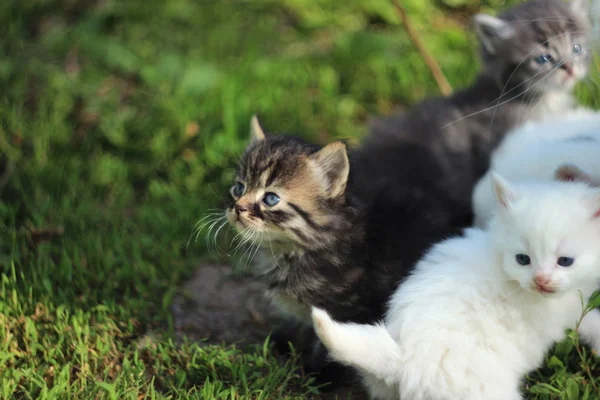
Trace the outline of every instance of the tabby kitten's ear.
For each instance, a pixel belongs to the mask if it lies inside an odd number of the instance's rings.
[[[501,43],[514,36],[515,32],[514,28],[507,22],[501,19],[485,14],[478,14],[474,16],[473,20],[475,31],[481,43],[489,53],[494,54],[498,51],[496,49],[499,43]]]
[[[256,114],[252,116],[250,124],[250,143],[253,143],[257,141],[261,141],[265,139],[265,134],[258,120],[258,118]]]
[[[491,177],[493,190],[495,194],[497,202],[503,208],[508,208],[509,204],[515,199],[515,193],[508,182],[496,172],[493,172]]]
[[[327,191],[330,198],[335,198],[343,194],[345,190],[349,174],[350,166],[346,146],[342,141],[337,141],[326,146],[317,152],[308,157],[314,161],[322,173],[322,178],[326,187],[329,189]]]
[[[584,171],[574,165],[570,164],[565,164],[556,169],[555,174],[555,179],[562,181],[577,181],[586,183],[594,187],[600,187],[600,181]]]

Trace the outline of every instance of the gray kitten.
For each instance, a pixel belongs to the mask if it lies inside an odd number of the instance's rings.
[[[474,18],[475,30],[481,44],[483,68],[473,85],[446,98],[434,98],[417,105],[405,114],[371,121],[370,134],[365,141],[359,162],[370,167],[363,169],[371,178],[377,177],[379,185],[405,185],[416,179],[451,196],[467,212],[470,208],[470,197],[473,186],[488,168],[491,153],[509,130],[526,121],[562,113],[576,106],[570,91],[587,74],[590,58],[588,44],[590,35],[589,4],[588,0],[572,0],[568,3],[557,0],[533,0],[506,11],[498,17],[480,14]],[[411,170],[406,170],[407,160],[400,157],[408,147],[416,147],[434,159],[433,165],[424,165],[423,157],[415,157]],[[439,170],[436,174],[423,176],[422,170]],[[370,194],[364,193],[367,201]]]

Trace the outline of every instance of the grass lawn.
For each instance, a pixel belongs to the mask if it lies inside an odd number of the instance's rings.
[[[284,365],[263,346],[251,351],[231,347],[175,343],[170,306],[180,285],[208,255],[202,242],[186,247],[195,222],[220,202],[247,137],[249,117],[257,111],[268,130],[292,132],[322,143],[335,138],[357,138],[364,134],[368,115],[388,113],[439,92],[429,72],[400,27],[395,11],[389,0],[289,0],[149,1],[4,0],[0,6],[0,347],[0,399],[214,399],[261,399],[318,397],[318,391],[293,360]],[[471,0],[402,0],[420,34],[454,87],[466,86],[476,73],[476,44],[464,26],[480,2]],[[533,399],[600,399],[600,364],[573,338],[557,345],[546,366],[530,376],[526,392]],[[597,86],[589,82],[578,92],[588,104],[598,95]],[[488,0],[484,10],[491,10],[507,2]]]

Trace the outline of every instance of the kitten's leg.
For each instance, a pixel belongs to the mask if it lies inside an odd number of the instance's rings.
[[[592,347],[595,352],[597,356],[600,356],[600,310],[595,309],[585,315],[579,326],[579,334],[582,339]]]
[[[276,351],[281,354],[291,354],[290,342],[296,354],[300,354],[300,358],[305,374],[314,374],[317,385],[326,385],[320,390],[325,391],[333,390],[344,384],[356,381],[356,374],[352,369],[339,363],[330,360],[327,350],[321,343],[312,326],[298,320],[290,319],[280,326],[272,333],[271,340]]]
[[[364,325],[349,323],[338,323],[332,320],[326,312],[313,307],[312,316],[315,329],[322,342],[335,360],[354,367],[385,381],[390,384],[398,381],[396,373],[400,367],[400,360],[398,347],[383,325]]]

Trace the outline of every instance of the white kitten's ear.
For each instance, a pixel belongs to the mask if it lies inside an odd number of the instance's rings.
[[[501,176],[497,172],[492,172],[491,177],[493,190],[495,194],[497,202],[502,208],[507,208],[510,204],[515,198],[515,192],[507,181]]]
[[[350,166],[346,145],[340,141],[336,141],[324,147],[320,150],[309,157],[317,164],[321,172],[325,185],[328,189],[329,198],[334,198],[344,194],[349,174]]]
[[[478,14],[473,17],[474,29],[481,43],[489,53],[494,54],[496,53],[496,49],[499,43],[511,38],[515,35],[515,30],[509,23],[501,19],[485,14]]]
[[[250,142],[253,143],[257,141],[261,141],[265,139],[265,134],[259,122],[257,115],[256,114],[252,116],[250,123]]]
[[[564,164],[557,168],[555,172],[555,179],[562,181],[576,181],[583,182],[595,187],[600,187],[600,180],[593,177],[588,173],[584,171],[576,166],[571,164]]]

